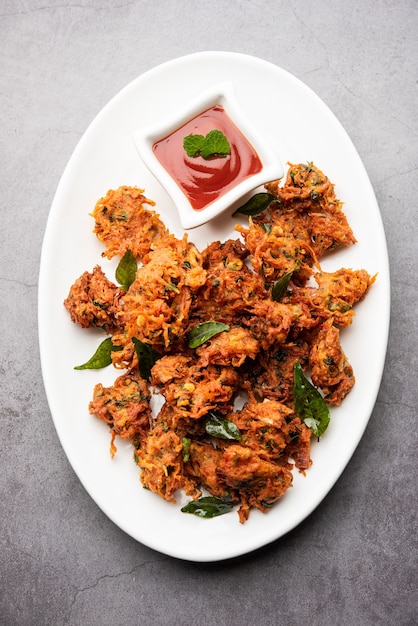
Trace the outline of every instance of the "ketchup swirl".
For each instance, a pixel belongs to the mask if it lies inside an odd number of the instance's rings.
[[[166,137],[154,143],[153,150],[156,157],[182,190],[195,210],[203,209],[242,181],[261,170],[262,165],[257,153],[245,137],[230,118],[221,105],[217,105],[200,114]],[[213,129],[220,130],[228,139],[231,149],[230,154],[225,157],[213,157],[206,159],[200,156],[189,157],[183,147],[183,138],[190,134],[198,134],[205,135]]]

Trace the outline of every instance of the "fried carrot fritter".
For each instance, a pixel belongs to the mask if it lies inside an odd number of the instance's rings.
[[[363,269],[342,268],[332,272],[321,271],[321,258],[335,249],[356,242],[332,183],[314,164],[290,164],[286,179],[265,185],[272,199],[266,210],[248,220],[248,226],[236,225],[240,238],[212,242],[200,252],[185,236],[176,239],[167,229],[140,188],[123,186],[109,192],[94,206],[95,234],[103,245],[105,258],[121,257],[129,250],[137,262],[136,274],[124,290],[114,284],[98,266],[75,281],[64,303],[73,321],[84,328],[100,328],[112,336],[111,360],[116,368],[126,370],[109,388],[97,383],[88,410],[111,427],[111,454],[116,453],[115,437],[131,440],[143,485],[171,503],[180,489],[195,500],[205,491],[238,507],[239,522],[246,522],[252,507],[266,513],[292,486],[292,469],[305,473],[312,463],[310,456],[311,431],[295,410],[294,368],[299,364],[330,405],[339,405],[355,384],[355,375],[341,344],[341,331],[353,322],[355,304],[364,298],[376,278]],[[151,409],[153,396],[161,399],[159,411]],[[202,333],[196,345],[189,339],[196,329]],[[284,277],[288,279],[278,297],[275,288]],[[146,370],[139,368],[143,359],[151,359]],[[215,324],[215,333],[204,334]],[[136,351],[139,343],[145,353]]]
[[[116,330],[118,326],[118,321],[116,315],[118,308],[118,300],[121,295],[121,290],[107,278],[100,267],[96,266],[92,273],[84,272],[75,282],[72,286],[67,297],[63,304],[70,314],[72,321],[84,328],[94,327],[101,328],[107,332],[111,332]]]
[[[155,206],[155,202],[146,198],[143,194],[144,190],[134,187],[123,186],[115,190],[111,190],[97,202],[92,215],[95,220],[94,232],[99,240],[104,244],[106,248],[102,255],[110,259],[116,256],[122,256],[128,249],[135,255],[142,259],[163,239],[168,236],[168,231],[158,215],[147,207]]]

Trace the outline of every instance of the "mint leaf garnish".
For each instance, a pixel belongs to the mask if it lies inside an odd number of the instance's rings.
[[[205,136],[197,134],[193,134],[186,136],[183,140],[183,146],[188,156],[193,158],[200,155],[206,160],[212,157],[225,157],[230,154],[231,148],[228,140],[222,132],[216,129],[213,129]]]
[[[192,158],[198,156],[201,150],[205,137],[199,134],[190,134],[183,139],[183,146],[188,156]]]
[[[206,136],[203,143],[201,150],[201,155],[205,160],[213,156],[219,156],[224,157],[230,154],[230,145],[228,140],[222,132],[218,130],[214,129],[209,132]]]

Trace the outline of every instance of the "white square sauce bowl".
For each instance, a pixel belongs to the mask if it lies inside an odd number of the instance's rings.
[[[206,91],[183,109],[151,126],[137,129],[134,133],[134,142],[142,161],[171,197],[177,209],[182,227],[187,230],[197,227],[215,218],[239,201],[244,196],[261,185],[283,177],[283,167],[279,158],[265,137],[261,135],[241,111],[232,83],[224,82]],[[196,155],[186,151],[183,142],[186,137],[203,141],[210,134],[209,139],[226,139],[230,149],[229,153],[216,153],[219,143],[212,144],[214,154],[197,150]],[[217,135],[211,131],[218,131]]]

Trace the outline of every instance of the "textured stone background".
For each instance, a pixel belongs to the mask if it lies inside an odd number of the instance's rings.
[[[194,623],[204,625],[393,625],[404,626],[418,623],[417,574],[417,440],[417,277],[418,3],[414,0],[313,0],[213,0],[207,2],[152,0],[0,0],[1,247],[0,356],[1,455],[0,544],[0,623],[4,625],[174,625]],[[80,137],[99,110],[124,86],[146,70],[177,56],[208,49],[229,50],[257,55],[280,66],[302,79],[327,103],[348,131],[366,166],[382,212],[390,258],[392,282],[392,319],[387,359],[380,393],[367,431],[342,478],[318,509],[292,533],[254,554],[221,564],[194,564],[172,560],[137,543],[110,522],[83,489],[68,462],[55,433],[41,379],[37,333],[37,286],[41,245],[49,210],[61,174]]]

